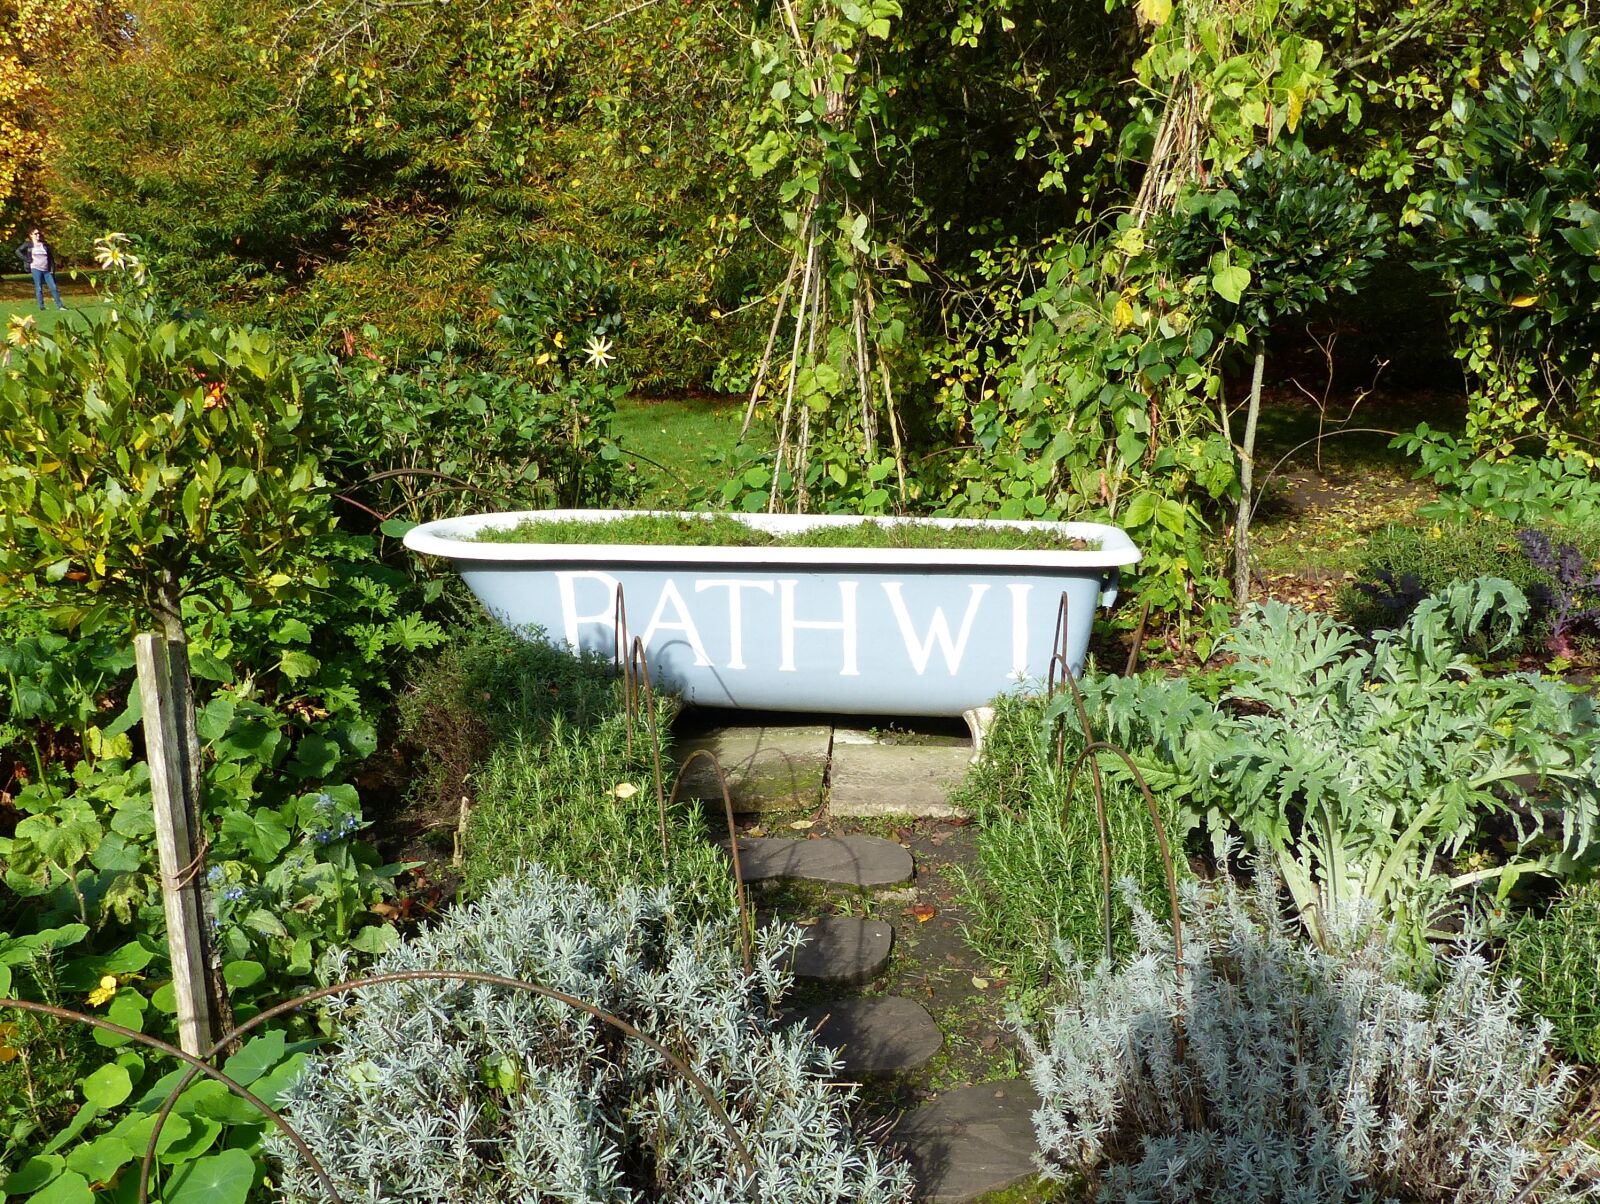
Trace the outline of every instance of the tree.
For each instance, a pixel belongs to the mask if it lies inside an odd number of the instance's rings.
[[[1222,303],[1233,305],[1252,349],[1252,375],[1244,430],[1235,447],[1239,462],[1239,490],[1234,533],[1234,594],[1238,605],[1248,602],[1251,587],[1249,532],[1253,508],[1253,461],[1266,355],[1266,336],[1274,322],[1302,314],[1337,291],[1352,293],[1383,252],[1389,222],[1371,209],[1350,171],[1330,157],[1297,145],[1257,149],[1218,189],[1190,194],[1179,206],[1172,233],[1172,261],[1193,270],[1209,270],[1212,288]],[[1229,426],[1224,402],[1224,429]]]
[[[38,214],[46,205],[43,175],[52,152],[49,113],[52,88],[73,59],[121,43],[121,7],[96,0],[0,0],[0,236],[8,235],[29,213]]]
[[[126,272],[127,288],[47,339],[26,322],[12,328],[9,361],[0,380],[0,590],[47,606],[64,625],[82,630],[153,621],[169,641],[191,755],[189,799],[198,801],[199,767],[183,614],[185,597],[202,599],[208,586],[226,581],[267,596],[319,578],[322,570],[305,555],[311,540],[330,529],[329,492],[312,451],[314,430],[297,363],[265,332],[173,313],[143,284],[142,266],[114,236],[100,243],[103,263]]]

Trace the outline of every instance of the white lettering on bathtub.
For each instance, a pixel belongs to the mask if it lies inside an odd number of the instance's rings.
[[[1032,589],[1031,584],[1013,584],[1007,586],[1012,598],[1012,673],[1019,682],[1027,674],[1028,599]]]
[[[673,631],[681,632],[693,653],[697,667],[707,667],[712,664],[695,626],[690,618],[682,596],[673,580],[667,579],[664,583],[654,612],[641,637],[646,649],[656,647],[655,638],[658,632]],[[666,615],[669,604],[677,617],[669,621]]]
[[[841,618],[837,620],[798,620],[795,613],[795,595],[798,579],[779,579],[780,625],[781,659],[778,671],[795,672],[795,635],[797,630],[838,631],[842,637],[841,676],[859,676],[857,652],[857,581],[839,581]]]
[[[728,588],[729,595],[730,660],[726,667],[730,671],[743,670],[748,667],[743,659],[743,608],[741,591],[746,588],[760,590],[771,596],[775,591],[775,583],[770,580],[719,579],[697,581],[694,588],[697,593],[716,588]]]
[[[928,625],[926,638],[919,639],[903,597],[903,584],[899,582],[884,582],[883,587],[913,667],[919,676],[926,674],[935,643],[942,649],[949,674],[957,674],[981,602],[989,588],[988,584],[973,583],[969,587],[971,593],[958,635],[952,641],[949,622],[942,607],[935,607]]]
[[[601,624],[614,629],[617,590],[621,587],[618,580],[608,574],[595,571],[557,571],[556,575],[564,623],[564,633],[567,643],[575,649],[580,647],[579,626],[591,624]],[[581,579],[597,582],[604,587],[603,609],[581,616],[577,611],[576,582]]]

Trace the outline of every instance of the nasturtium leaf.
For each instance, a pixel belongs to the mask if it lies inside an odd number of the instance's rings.
[[[25,1195],[38,1190],[61,1174],[65,1166],[65,1159],[54,1155],[32,1156],[24,1162],[0,1184],[0,1191],[8,1195]]]
[[[185,1165],[174,1171],[163,1195],[164,1204],[244,1204],[256,1174],[255,1162],[242,1150],[230,1149]]]
[[[111,1108],[123,1103],[132,1092],[132,1082],[128,1072],[124,1067],[113,1063],[102,1066],[85,1078],[81,1088],[85,1099],[101,1108]]]
[[[257,961],[228,961],[223,968],[223,977],[227,986],[234,990],[245,989],[258,983],[264,979],[266,974],[265,968]]]
[[[73,1171],[68,1171],[53,1180],[43,1189],[30,1197],[28,1204],[93,1204],[94,1197],[89,1188],[88,1181],[83,1175]]]
[[[118,1170],[135,1158],[133,1148],[123,1139],[107,1134],[77,1147],[68,1155],[66,1164],[69,1169],[83,1175],[91,1182],[107,1182]]]
[[[227,1060],[223,1072],[242,1085],[249,1085],[286,1057],[286,1041],[282,1030],[274,1031],[251,1038],[239,1051]]]

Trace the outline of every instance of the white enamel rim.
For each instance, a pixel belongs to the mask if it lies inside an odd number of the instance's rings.
[[[404,537],[405,546],[416,553],[442,557],[457,562],[516,564],[534,563],[729,564],[947,568],[971,567],[1064,569],[1121,567],[1138,562],[1142,554],[1119,527],[1097,523],[1031,521],[723,513],[756,529],[782,535],[822,527],[842,527],[872,522],[954,528],[1001,525],[1026,530],[1051,531],[1100,545],[1088,550],[989,550],[706,546],[487,542],[475,538],[481,531],[510,528],[525,520],[607,520],[648,514],[692,519],[709,517],[696,512],[563,509],[470,515],[433,521],[412,529]]]

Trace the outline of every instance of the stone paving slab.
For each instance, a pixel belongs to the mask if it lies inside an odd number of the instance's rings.
[[[841,1073],[847,1077],[888,1074],[915,1069],[929,1061],[942,1047],[943,1035],[924,1006],[911,1000],[889,996],[835,1001],[786,1014],[784,1024],[802,1026],[814,1032],[819,1044],[841,1051]]]
[[[679,760],[682,765],[697,748],[715,753],[728,780],[735,811],[748,814],[782,811],[814,811],[820,808],[828,765],[832,728],[825,725],[722,728],[681,743]],[[711,801],[721,807],[721,793],[714,771],[703,758],[697,758],[683,775],[683,796]]]
[[[897,885],[910,881],[915,871],[911,852],[890,841],[868,835],[810,839],[746,837],[738,841],[742,875],[746,883],[774,879],[793,879],[867,888]]]
[[[826,917],[804,927],[807,940],[797,951],[791,964],[796,979],[844,987],[864,986],[882,974],[890,958],[893,942],[893,927],[886,922],[855,917]]]
[[[1038,1174],[1032,1113],[1039,1105],[1037,1094],[1026,1080],[1015,1079],[960,1088],[946,1093],[933,1102],[904,1115],[889,1133],[888,1144],[898,1146],[911,1167],[917,1186],[917,1199],[932,1204],[960,1204],[1025,1181]]]
[[[871,817],[897,815],[948,819],[963,814],[949,802],[950,791],[961,782],[969,767],[970,747],[958,744],[866,744],[835,740],[830,775],[829,809],[837,817]]]

